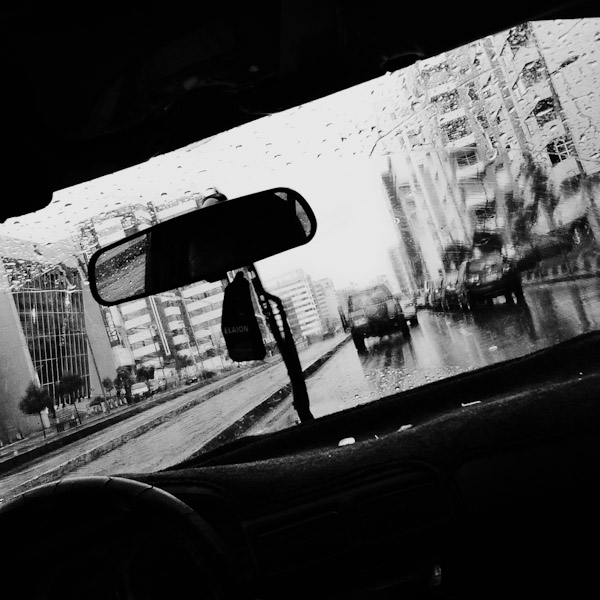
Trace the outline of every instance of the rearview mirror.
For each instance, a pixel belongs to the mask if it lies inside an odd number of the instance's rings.
[[[90,285],[93,296],[99,303],[108,306],[177,288],[202,280],[215,281],[225,277],[227,272],[247,266],[259,260],[305,244],[312,239],[316,230],[316,220],[311,208],[301,195],[287,188],[277,188],[235,199],[225,201],[179,216],[123,239],[97,251],[92,257],[89,264]]]

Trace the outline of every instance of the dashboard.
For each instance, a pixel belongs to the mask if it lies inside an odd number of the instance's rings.
[[[498,598],[587,595],[596,588],[597,555],[593,543],[599,536],[600,416],[597,335],[520,361],[528,383],[523,387],[514,364],[491,367],[384,401],[284,432],[245,441],[238,446],[196,457],[158,473],[62,480],[31,491],[0,508],[0,560],[5,588],[21,590],[19,596],[39,600],[74,598],[98,599],[219,598],[277,599]],[[445,404],[454,399],[472,398],[478,389],[479,401],[462,408],[433,411],[428,397]],[[340,447],[336,445],[358,414],[362,428],[355,444]],[[546,382],[532,384],[536,376]]]

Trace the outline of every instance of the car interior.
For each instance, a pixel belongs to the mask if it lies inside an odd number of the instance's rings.
[[[170,598],[325,599],[590,597],[597,589],[600,486],[600,331],[590,331],[533,353],[462,373],[278,431],[246,436],[218,447],[204,447],[175,466],[152,473],[116,473],[112,476],[68,477],[29,491],[0,506],[0,560],[5,597],[41,599],[149,599]],[[248,4],[157,2],[153,0],[137,5],[109,2],[91,6],[31,2],[2,8],[5,86],[2,96],[6,153],[0,218],[4,220],[43,209],[59,190],[124,169],[277,112],[296,107],[530,20],[600,17],[597,2],[556,0],[461,6],[436,0],[416,5],[389,2],[275,1]],[[169,239],[160,246],[165,269],[169,271]],[[248,264],[265,251],[248,249]]]

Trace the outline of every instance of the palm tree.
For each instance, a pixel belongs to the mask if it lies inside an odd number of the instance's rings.
[[[46,389],[38,387],[34,382],[30,382],[23,397],[20,402],[19,405],[20,410],[25,414],[30,415],[38,414],[41,422],[44,438],[46,438],[46,431],[41,413],[45,408],[52,409],[53,407],[53,400],[52,398]]]

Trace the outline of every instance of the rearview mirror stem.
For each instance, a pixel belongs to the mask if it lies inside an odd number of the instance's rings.
[[[278,346],[287,369],[291,384],[293,399],[293,404],[301,423],[315,419],[310,410],[309,399],[302,368],[283,304],[280,298],[265,291],[254,265],[250,265],[248,269],[255,290],[257,294],[264,314]],[[273,312],[272,303],[276,306],[281,322],[281,329]]]

